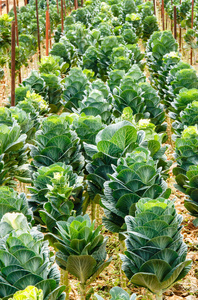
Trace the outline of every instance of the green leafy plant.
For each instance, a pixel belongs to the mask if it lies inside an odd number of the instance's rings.
[[[65,111],[72,111],[72,108],[78,109],[79,105],[80,104],[78,103],[82,101],[85,94],[86,86],[87,88],[88,82],[87,78],[83,73],[83,71],[79,68],[72,68],[69,73],[69,74],[63,81],[64,90],[62,96],[62,102]]]
[[[0,251],[1,255],[0,261],[1,265],[0,269],[1,273],[0,292],[0,297],[3,299],[7,299],[13,296],[17,291],[22,290],[31,285],[43,291],[43,299],[56,299],[63,300],[65,297],[64,291],[66,286],[59,286],[60,275],[57,267],[54,263],[54,256],[50,253],[47,242],[43,240],[43,235],[34,228],[30,228],[25,217],[21,214],[12,213],[4,215],[0,224],[1,230],[1,237],[5,237],[1,241]]]
[[[62,38],[59,41],[59,42],[54,43],[52,49],[50,51],[50,55],[62,58],[64,62],[69,64],[69,67],[72,64],[74,55],[74,49],[73,45],[66,39]]]
[[[38,172],[33,174],[33,187],[29,187],[31,194],[31,198],[29,201],[34,213],[34,217],[36,221],[47,226],[47,231],[55,232],[56,221],[61,221],[59,220],[67,221],[71,213],[76,214],[80,214],[82,209],[83,195],[83,178],[74,173],[72,167],[68,166],[63,163],[57,163],[47,167],[41,167]]]
[[[158,23],[157,20],[156,16],[148,16],[144,18],[143,23],[143,40],[146,41],[148,40],[153,33],[153,32],[158,31],[159,31]]]
[[[110,101],[106,100],[103,94],[100,90],[96,89],[92,89],[94,90],[90,90],[88,96],[83,99],[82,102],[79,103],[79,107],[78,111],[81,115],[82,113],[88,116],[101,116],[102,122],[106,124],[108,124],[111,122],[112,118],[112,112],[111,114],[112,107],[110,103]]]
[[[193,101],[192,103],[188,104],[186,108],[182,111],[181,112],[178,118],[172,125],[173,129],[177,136],[180,136],[183,130],[187,127],[196,125],[198,122],[198,101]]]
[[[186,173],[189,169],[189,167],[194,165],[198,165],[198,152],[197,148],[198,140],[198,131],[197,126],[191,126],[187,128],[182,132],[181,138],[176,139],[175,147],[175,156],[177,163],[177,168],[176,166],[173,170],[173,174],[177,177],[175,177],[177,183],[176,187],[180,190],[184,192],[185,192],[184,186],[186,182]]]
[[[74,119],[73,124],[72,122],[72,127],[76,132],[81,141],[89,144],[95,144],[95,141],[97,133],[104,128],[104,124],[103,124],[100,116],[95,116],[89,115],[91,116],[86,116],[85,114],[81,114],[81,115]]]
[[[191,267],[191,260],[186,260],[187,248],[180,233],[182,226],[181,227],[182,217],[177,214],[172,201],[159,198],[154,200],[147,198],[142,198],[136,205],[135,217],[127,216],[125,220],[127,227],[126,238],[127,236],[126,243],[127,251],[121,257],[123,263],[122,267],[126,275],[130,282],[138,286],[143,286],[156,295],[156,299],[162,299],[162,294],[176,282],[184,277],[189,271]]]
[[[21,93],[19,94],[23,93],[22,97],[24,98],[20,97],[20,100],[24,100],[25,97],[27,93],[27,91],[32,89],[35,93],[40,95],[44,97],[44,100],[46,95],[45,90],[45,84],[46,86],[44,79],[40,77],[42,76],[36,71],[34,69],[30,74],[24,81],[23,79],[22,85],[22,89],[18,91]],[[17,102],[16,103],[17,105]]]
[[[193,224],[198,227],[198,185],[197,181],[198,177],[198,165],[191,165],[185,175],[185,183],[183,186],[185,194],[187,194],[189,197],[185,199],[184,204],[186,208],[190,213],[193,216],[197,218],[193,220]]]
[[[26,138],[26,134],[21,134],[21,128],[16,122],[10,127],[6,125],[1,125],[0,130],[0,146],[1,144],[0,151],[0,185],[14,186],[18,183],[14,180],[15,178],[20,181],[25,182],[29,182],[29,172],[27,168],[27,154],[28,150],[25,144]]]
[[[135,204],[139,199],[148,197],[154,199],[161,197],[169,198],[171,191],[167,186],[160,173],[162,168],[157,169],[157,163],[153,161],[148,150],[142,147],[137,147],[132,153],[128,154],[125,159],[121,158],[118,162],[118,166],[114,168],[115,172],[111,175],[109,175],[110,180],[104,183],[104,195],[101,201],[105,213],[105,217],[103,217],[103,223],[107,229],[113,232],[123,232],[126,228],[124,220],[125,216],[133,214],[134,210]]]
[[[171,85],[169,89],[170,93],[169,98],[170,100],[168,101],[172,101],[175,97],[175,95],[178,95],[180,91],[182,91],[183,88],[192,89],[197,89],[198,87],[198,77],[195,70],[190,68],[186,69],[184,69],[178,70],[176,74],[175,73],[175,78],[171,81]]]
[[[46,93],[46,95],[44,98],[49,105],[50,111],[50,112],[57,113],[60,109],[62,105],[61,102],[61,98],[63,90],[63,87],[61,83],[61,79],[55,75],[53,74],[46,74],[42,73],[41,76],[45,83],[45,88],[44,93]]]
[[[43,166],[49,166],[55,163],[60,162],[64,162],[65,164],[69,164],[73,167],[74,171],[80,171],[84,164],[84,158],[80,151],[80,141],[76,133],[69,128],[70,120],[63,114],[59,116],[54,115],[44,119],[44,120],[39,131],[37,131],[35,139],[35,145],[30,145],[31,151],[30,155],[33,159],[32,164],[33,168],[37,170],[39,168]]]
[[[64,270],[66,270],[73,275],[78,278],[80,282],[81,292],[81,299],[86,299],[86,291],[89,284],[93,282],[96,278],[111,262],[111,258],[107,260],[106,246],[107,240],[100,234],[101,226],[94,229],[95,223],[91,223],[91,222],[87,214],[83,216],[70,217],[67,222],[61,221],[57,222],[58,232],[57,236],[52,235],[53,238],[55,238],[56,242],[54,245],[57,250],[56,255],[56,261],[60,267]]]
[[[171,52],[166,54],[162,57],[162,63],[159,68],[154,69],[152,72],[151,82],[152,84],[158,91],[163,103],[167,106],[165,107],[170,107],[170,105],[169,101],[165,101],[168,96],[169,92],[168,88],[169,84],[167,84],[168,80],[169,72],[179,63],[181,59],[179,53],[177,52]]]
[[[33,92],[28,91],[26,95],[25,99],[19,102],[16,107],[23,110],[24,111],[29,115],[29,119],[27,120],[31,123],[30,119],[31,120],[33,121],[33,126],[31,126],[37,130],[38,130],[42,121],[42,119],[49,111],[49,107],[46,101],[38,94],[36,94]]]
[[[131,296],[124,290],[122,288],[115,286],[117,287],[113,287],[110,291],[111,298],[109,299],[111,300],[136,300],[136,294],[132,294]],[[103,298],[97,294],[94,294],[94,295],[97,299],[98,300],[104,300],[104,298]]]
[[[11,299],[10,297],[9,300],[22,300],[20,299],[27,300],[43,300],[43,294],[42,290],[39,289],[39,291],[36,287],[32,286],[28,286],[28,287],[21,291],[16,292]]]
[[[27,218],[28,221],[31,222],[33,217],[33,215],[31,209],[29,208],[28,201],[26,197],[25,193],[18,193],[11,188],[5,186],[1,186],[3,187],[0,187],[0,209],[1,207],[0,220],[6,213],[11,212],[20,212],[24,214]]]
[[[175,61],[175,53],[178,49],[178,45],[173,36],[171,31],[157,31],[152,34],[147,43],[146,51],[147,65],[148,65],[151,76],[152,83],[156,86],[157,89],[160,88],[160,91],[164,97],[163,87],[160,86],[160,84],[163,84],[163,86],[166,86],[166,77],[167,68],[172,67],[169,63],[165,63],[164,60],[165,55],[168,55],[168,60],[170,56],[171,60],[171,65],[172,63],[172,57],[171,53],[173,52],[174,53],[173,57]],[[176,60],[178,64],[178,60],[176,59]]]
[[[142,140],[142,135],[138,134],[137,135],[137,131],[131,123],[127,121],[123,121],[115,124],[111,124],[104,129],[99,132],[96,137],[96,142],[97,146],[85,144],[84,145],[86,153],[90,158],[91,162],[87,164],[86,169],[89,175],[87,176],[88,182],[88,192],[92,201],[98,195],[103,194],[103,185],[109,178],[107,174],[111,174],[114,172],[111,164],[116,165],[119,158],[124,156],[138,146],[138,145]]]
[[[170,115],[173,119],[177,119],[177,116],[186,108],[188,104],[191,104],[192,102],[197,100],[198,94],[198,90],[196,89],[189,89],[183,88],[177,96],[176,96],[171,104],[172,106],[173,113],[170,114]]]

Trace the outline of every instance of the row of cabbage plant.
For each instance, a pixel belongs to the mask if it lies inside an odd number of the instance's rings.
[[[194,68],[187,63],[183,62],[178,52],[178,46],[172,35],[169,31],[153,33],[147,45],[147,56],[149,68],[151,76],[152,84],[159,91],[170,117],[173,121],[172,125],[173,135],[173,140],[175,140],[175,158],[178,165],[173,170],[177,184],[176,187],[189,197],[185,200],[185,207],[189,210],[191,214],[197,218],[198,207],[197,200],[197,171],[198,159],[197,144],[198,140],[197,115],[198,101],[197,103],[198,87],[198,77]],[[194,224],[197,225],[197,219],[195,219]]]
[[[142,54],[137,62],[133,58],[138,48],[131,36],[142,37],[140,24],[146,17],[146,11],[151,10],[151,2],[127,1],[117,3],[87,2],[84,8],[78,10],[65,20],[66,25],[70,28],[52,48],[51,55],[59,55],[43,59],[39,72],[33,72],[16,91],[17,108],[4,108],[1,113],[2,127],[1,138],[5,145],[1,148],[2,169],[1,176],[6,186],[0,188],[0,202],[2,209],[2,247],[1,274],[2,298],[12,297],[14,293],[26,293],[27,285],[30,292],[42,299],[65,299],[65,290],[68,298],[68,273],[76,277],[80,283],[81,299],[88,299],[95,291],[88,287],[112,260],[107,254],[108,248],[107,240],[101,233],[101,226],[95,226],[95,206],[104,208],[103,225],[114,234],[119,233],[119,244],[125,243],[127,251],[122,255],[123,269],[130,282],[137,286],[143,286],[156,295],[157,299],[162,299],[163,292],[189,272],[191,262],[186,260],[187,250],[180,232],[182,219],[176,212],[173,202],[168,199],[171,192],[166,183],[171,162],[167,160],[165,153],[167,146],[162,144],[167,140],[164,107],[157,92],[151,87],[142,71],[144,65]],[[30,182],[29,190],[31,195],[19,194],[9,187],[16,183],[15,179]],[[88,50],[95,55],[95,63],[88,67],[83,67]],[[135,295],[130,296],[123,291],[114,288],[111,292],[112,300],[118,292],[125,298],[135,299]],[[62,271],[62,279],[67,286],[59,286],[59,273],[53,263],[55,259]],[[45,238],[55,250],[55,257],[49,253],[47,242],[43,240],[43,234],[37,230],[45,231]],[[88,204],[92,204],[92,222],[86,213]],[[62,49],[63,56],[56,53],[57,49]],[[112,14],[120,14],[110,21]],[[86,15],[87,9],[92,13]],[[16,127],[18,134],[16,139]],[[14,136],[16,140],[12,143]]]

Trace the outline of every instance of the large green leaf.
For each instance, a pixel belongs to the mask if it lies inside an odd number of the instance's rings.
[[[70,255],[68,258],[67,263],[67,271],[78,278],[82,284],[86,282],[94,272],[94,270],[97,264],[95,259],[89,255],[82,255],[78,256],[74,255]]]
[[[162,292],[162,285],[158,279],[156,275],[142,272],[138,272],[138,273],[132,276],[131,281],[134,285],[145,287],[151,291],[152,293],[157,294]]]

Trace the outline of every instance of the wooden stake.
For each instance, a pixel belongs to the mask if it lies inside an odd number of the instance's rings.
[[[48,19],[48,48],[49,46],[49,42],[50,44],[50,48],[51,46],[51,34],[50,19],[50,15],[49,4],[49,0],[47,0],[47,4],[48,16],[47,15]]]
[[[78,9],[78,0],[74,0],[74,4],[75,10]]]
[[[171,18],[171,30],[173,33],[173,24],[172,15]],[[172,0],[171,1],[171,7],[173,3],[173,1]]]
[[[19,45],[18,30],[17,13],[16,4],[16,0],[13,0],[13,7],[15,18],[15,29],[17,44],[18,47]]]
[[[179,46],[181,52],[182,50],[182,34],[181,23],[179,26]],[[180,6],[182,1],[183,0],[180,0]]]
[[[57,12],[59,15],[59,5],[58,0],[56,0],[57,8]]]
[[[194,23],[193,25],[194,21],[194,0],[192,0],[192,9],[191,22],[191,27],[193,30]]]
[[[6,0],[6,5],[7,15],[9,12],[9,0]]]
[[[153,0],[154,12],[155,16],[156,14],[156,0]]]
[[[15,21],[12,22],[11,37],[11,106],[15,106]]]
[[[164,23],[164,0],[162,0],[161,12],[162,20],[162,26],[163,32],[165,30]]]
[[[174,6],[174,37],[177,41],[177,15],[176,6]]]
[[[19,46],[19,42],[18,27],[17,15],[16,0],[13,0],[13,7],[15,18],[15,31],[17,43],[18,48]],[[21,77],[21,70],[19,70],[19,76],[18,74],[19,83],[20,83],[22,82]]]
[[[41,61],[41,53],[40,40],[40,36],[39,21],[38,6],[38,0],[36,0],[36,10],[37,24],[37,36],[38,44],[38,48],[39,62]]]
[[[67,15],[66,6],[66,2],[67,1],[63,0],[64,7],[64,11],[65,17]]]
[[[83,7],[83,0],[81,0],[81,7]]]
[[[0,0],[0,15],[2,15],[2,0]]]
[[[50,55],[49,54],[49,12],[50,11],[46,10],[46,56]]]
[[[61,21],[62,33],[64,29],[64,21],[63,8],[63,0],[61,0]]]
[[[191,27],[193,30],[194,24],[194,0],[192,0],[192,8],[191,23]],[[193,62],[193,50],[191,46],[190,57],[190,63],[192,66]]]

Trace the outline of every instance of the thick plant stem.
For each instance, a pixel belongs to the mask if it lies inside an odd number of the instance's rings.
[[[124,288],[126,287],[126,278],[124,274],[123,275],[122,267],[122,263],[121,261],[120,268],[120,273],[121,283],[121,287]],[[124,240],[120,240],[119,238],[120,245],[120,249],[121,253],[124,253],[125,247],[125,242]]]
[[[80,284],[80,298],[81,300],[85,300],[86,298],[86,285],[81,283]]]
[[[99,226],[100,218],[100,205],[97,205],[96,208],[96,214],[97,226]]]
[[[91,216],[92,222],[95,220],[96,216],[96,204],[93,200],[92,202],[92,207]]]
[[[66,298],[64,299],[69,300],[69,294],[70,288],[69,284],[68,271],[63,270],[62,268],[61,271],[61,284],[66,286],[65,292],[66,294]]]
[[[64,274],[64,283],[66,287],[66,298],[64,299],[69,300],[69,287],[70,289],[69,284],[68,271],[65,271]]]
[[[156,296],[156,300],[162,300],[163,298],[162,294],[157,294]]]

